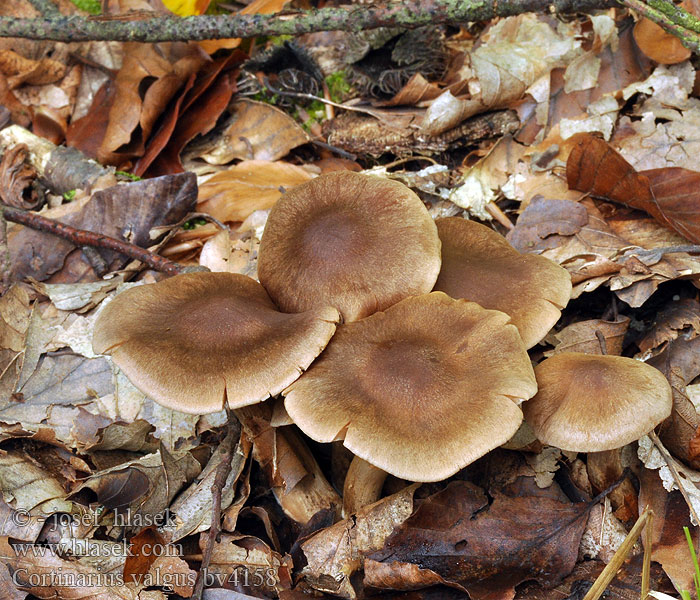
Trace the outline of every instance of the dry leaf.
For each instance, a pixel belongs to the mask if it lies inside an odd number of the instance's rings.
[[[580,321],[567,326],[561,330],[548,336],[547,341],[555,346],[553,350],[545,352],[546,357],[565,352],[581,352],[591,354],[600,354],[621,355],[622,351],[624,338],[630,323],[629,317],[621,316],[615,321],[608,321],[599,319]],[[598,335],[602,335],[605,342],[605,353],[601,347]]]
[[[312,176],[309,172],[295,165],[283,162],[244,161],[227,170],[216,174],[200,185],[197,210],[201,212],[205,212],[224,222],[244,221],[250,214],[257,210],[266,210],[272,207],[285,191],[310,180]]]
[[[387,538],[397,526],[408,518],[413,510],[413,495],[420,484],[414,484],[405,488],[400,492],[361,509],[357,514],[350,517],[316,533],[302,543],[301,548],[308,562],[301,573],[308,584],[315,589],[350,599],[356,598],[357,594],[350,581],[352,574],[362,567],[363,556],[380,549]]]
[[[423,502],[411,517],[402,523],[386,541],[383,549],[365,559],[365,584],[385,589],[411,589],[437,583],[443,583],[468,591],[471,598],[512,598],[517,584],[534,578],[545,585],[554,585],[570,573],[576,562],[579,544],[588,518],[588,505],[567,503],[554,499],[548,491],[535,495],[507,496],[497,492],[490,506],[483,490],[467,482],[457,481]]]
[[[284,157],[294,148],[308,142],[308,136],[300,126],[288,115],[279,109],[268,104],[244,99],[236,101],[231,107],[232,115],[228,120],[225,129],[207,142],[199,142],[196,155],[211,164],[220,165],[228,163],[235,159],[266,161],[275,161]]]

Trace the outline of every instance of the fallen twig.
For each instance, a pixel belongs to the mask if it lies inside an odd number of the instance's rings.
[[[507,2],[472,0],[404,0],[381,5],[354,7],[349,9],[332,7],[315,10],[270,14],[201,16],[185,18],[156,18],[140,20],[106,20],[76,16],[64,17],[47,17],[35,19],[0,17],[0,37],[15,37],[72,42],[105,40],[149,42],[199,40],[230,38],[251,38],[270,35],[294,35],[311,32],[335,30],[357,31],[388,26],[411,28],[432,24],[456,24],[477,21],[486,21],[495,17],[516,15],[528,12],[555,13],[587,12],[616,5],[612,0],[511,0]]]
[[[651,0],[648,5],[640,0],[620,0],[621,3],[637,12],[644,17],[652,21],[660,26],[669,33],[678,38],[685,47],[697,54],[700,53],[700,38],[689,24],[694,22],[687,18],[692,16],[680,7],[675,7],[672,12],[666,10],[662,11],[658,9],[659,3],[654,3],[655,7],[650,6]]]
[[[192,596],[193,600],[201,600],[207,573],[210,564],[215,543],[220,531],[222,491],[231,471],[233,455],[235,446],[234,439],[239,430],[237,418],[227,402],[223,405],[227,414],[227,433],[223,443],[225,447],[225,451],[217,468],[212,486],[212,517],[211,524],[203,553],[199,572]]]
[[[67,240],[78,247],[88,247],[109,249],[139,261],[158,271],[172,275],[183,273],[188,268],[148,250],[121,240],[90,231],[75,228],[71,226],[42,216],[35,212],[4,206],[2,210],[5,220],[24,225],[33,229],[52,234]]]

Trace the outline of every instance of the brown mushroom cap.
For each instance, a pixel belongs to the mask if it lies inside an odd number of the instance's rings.
[[[295,380],[323,349],[333,335],[339,315],[335,308],[325,307],[299,314],[280,313],[259,283],[243,275],[227,273],[198,273],[177,275],[161,282],[131,288],[121,293],[105,307],[96,321],[93,342],[94,352],[111,354],[114,361],[140,390],[164,406],[188,413],[200,414],[222,410],[225,397],[232,408],[253,404],[279,392]]]
[[[458,217],[437,219],[437,226],[442,245],[442,269],[434,288],[456,298],[462,298],[476,302],[486,308],[499,310],[509,315],[513,324],[517,327],[527,348],[532,347],[544,337],[560,317],[560,312],[569,301],[572,287],[569,273],[554,262],[537,255],[519,253],[498,233],[483,225]]]
[[[344,438],[344,444],[359,457],[396,476],[413,481],[436,481],[444,479],[509,439],[523,420],[517,402],[531,397],[537,389],[530,361],[519,334],[504,313],[485,309],[474,303],[450,298],[445,294],[437,292],[406,299],[388,309],[357,322],[341,325],[325,352],[303,376],[283,392],[287,411],[293,420],[307,435],[322,443]]]
[[[544,360],[534,369],[540,391],[523,408],[525,418],[540,441],[570,451],[593,452],[616,449],[639,439],[671,414],[672,394],[669,383],[660,371],[637,360],[617,356],[574,353],[561,353]]]
[[[271,210],[260,245],[258,268],[259,279],[278,306],[285,312],[299,312],[321,305],[332,305],[339,309],[346,322],[356,320],[388,307],[406,297],[429,292],[437,279],[440,267],[440,243],[435,225],[423,203],[410,189],[398,182],[347,171],[325,174],[286,193]]]

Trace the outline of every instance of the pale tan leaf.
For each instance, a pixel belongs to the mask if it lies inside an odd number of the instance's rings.
[[[268,210],[282,195],[282,189],[288,190],[309,180],[313,177],[305,170],[295,165],[283,162],[251,161],[244,161],[227,170],[216,174],[199,187],[198,211],[207,213],[224,222],[244,221],[255,210]]]

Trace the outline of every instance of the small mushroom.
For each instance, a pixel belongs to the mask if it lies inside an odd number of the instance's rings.
[[[597,452],[619,448],[642,437],[670,415],[672,406],[672,395],[669,383],[660,371],[642,362],[625,357],[576,353],[562,353],[542,361],[535,369],[539,392],[523,408],[525,418],[540,441],[568,451]]]
[[[231,409],[254,404],[278,393],[294,381],[325,347],[335,330],[340,314],[332,307],[321,307],[299,314],[280,313],[260,284],[248,277],[240,274],[199,272],[179,275],[154,284],[133,287],[121,293],[105,307],[96,321],[93,342],[94,352],[109,354],[136,387],[162,405],[187,413],[200,414],[222,410],[226,398]]]
[[[319,306],[330,305],[338,308],[347,323],[387,308],[406,297],[430,292],[440,271],[440,243],[434,222],[419,197],[401,183],[373,176],[346,171],[340,171],[323,175],[286,193],[271,210],[261,241],[258,266],[259,279],[277,305],[285,312],[300,312]]]
[[[435,288],[455,298],[463,298],[476,302],[486,308],[499,310],[509,315],[519,331],[527,348],[532,347],[543,338],[557,321],[570,298],[572,287],[570,276],[567,271],[549,259],[534,254],[520,254],[498,233],[483,225],[458,217],[450,217],[436,220],[438,231],[442,244],[442,267]]]
[[[378,499],[386,472],[404,479],[423,482],[443,480],[509,439],[523,420],[519,402],[535,395],[536,385],[530,361],[519,334],[505,313],[485,309],[475,303],[450,298],[445,293],[435,292],[406,299],[388,309],[356,322],[341,325],[325,352],[303,376],[283,392],[287,411],[294,422],[310,437],[319,442],[341,440],[356,455],[346,478],[344,500],[346,514]]]

